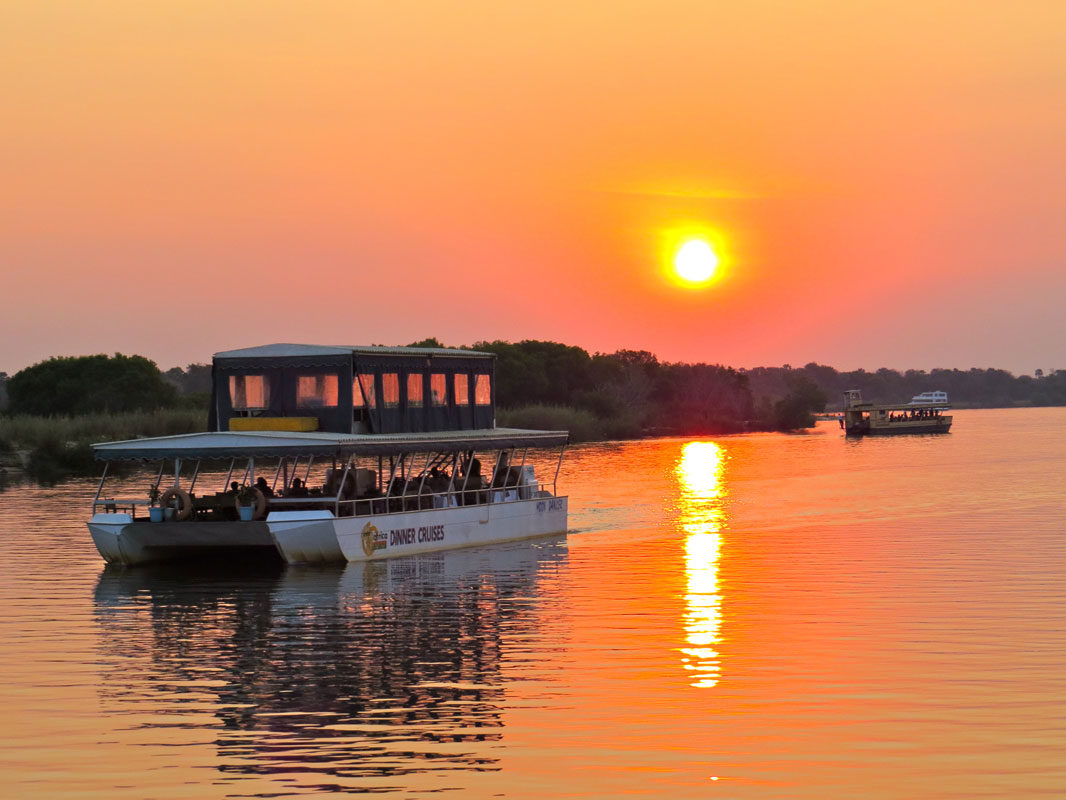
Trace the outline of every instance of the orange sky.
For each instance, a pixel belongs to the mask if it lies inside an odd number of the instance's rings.
[[[545,338],[601,350],[648,348],[664,358],[748,366],[817,361],[842,368],[999,366],[1018,372],[1066,367],[1059,307],[1066,294],[1066,102],[1066,11],[1060,2],[591,2],[191,2],[187,3],[0,1],[0,370],[11,372],[53,354],[141,352],[165,367],[208,359],[213,351],[273,341],[401,344],[433,334],[450,345],[489,339]],[[723,279],[702,293],[680,289],[663,279],[659,249],[663,232],[688,224],[715,228],[729,244]]]

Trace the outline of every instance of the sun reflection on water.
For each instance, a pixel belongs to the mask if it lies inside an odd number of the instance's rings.
[[[712,442],[691,442],[683,446],[681,457],[675,469],[680,485],[680,505],[679,522],[685,533],[686,607],[684,619],[687,647],[680,648],[685,669],[692,673],[692,686],[699,688],[715,687],[720,676],[719,654],[715,647],[718,642],[721,622],[721,596],[718,585],[718,567],[721,543],[721,530],[724,519],[722,500],[725,492],[722,483],[725,458],[724,448]]]

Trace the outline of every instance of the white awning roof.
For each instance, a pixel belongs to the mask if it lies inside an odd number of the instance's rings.
[[[568,439],[567,431],[543,431],[503,428],[475,430],[367,435],[355,434],[280,432],[273,431],[229,432],[208,432],[92,444],[97,460],[155,460],[163,458],[209,458],[307,456],[334,455],[344,457],[351,455],[382,455],[417,452],[448,452],[475,449],[497,449],[515,447],[552,447],[564,445]]]

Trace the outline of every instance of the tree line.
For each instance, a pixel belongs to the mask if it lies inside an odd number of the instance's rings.
[[[810,380],[830,398],[829,409],[840,409],[843,392],[849,389],[861,389],[865,400],[875,402],[892,402],[905,401],[922,392],[940,390],[947,392],[950,400],[954,406],[992,408],[1026,406],[1066,406],[1066,370],[1036,370],[1034,376],[1024,375],[1016,376],[1006,370],[989,368],[914,370],[900,371],[884,368],[871,372],[864,370],[842,371],[812,362],[800,368],[790,366],[757,368],[745,371],[754,395],[772,397],[779,394],[798,377]]]
[[[512,425],[527,417],[540,419],[547,408],[565,425],[568,413],[592,421],[593,431],[585,438],[620,438],[651,433],[691,434],[801,428],[811,425],[813,413],[838,409],[844,389],[862,389],[865,399],[876,402],[904,401],[924,391],[945,390],[955,406],[988,407],[1066,405],[1066,370],[1017,376],[999,369],[876,370],[843,372],[813,362],[797,369],[790,366],[737,369],[717,364],[664,362],[645,350],[620,350],[611,354],[590,353],[580,347],[547,341],[527,340],[512,343],[501,340],[476,342],[471,347],[496,354],[497,407]],[[198,363],[161,372],[154,362],[141,356],[119,354],[52,358],[8,376],[0,372],[0,408],[6,401],[8,415],[62,416],[143,411],[165,408],[206,408],[211,386],[211,366]],[[436,338],[411,343],[415,346],[443,346]]]

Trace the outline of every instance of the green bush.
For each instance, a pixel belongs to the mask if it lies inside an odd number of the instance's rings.
[[[94,460],[91,446],[87,443],[66,443],[53,439],[42,441],[30,454],[27,465],[27,473],[41,484],[53,484],[68,476],[93,474],[97,471],[98,463]]]
[[[165,381],[155,363],[141,356],[116,354],[112,357],[104,355],[52,358],[21,370],[6,382],[9,401],[8,413],[50,416],[101,413],[115,413],[171,407],[176,404],[177,390]]]

